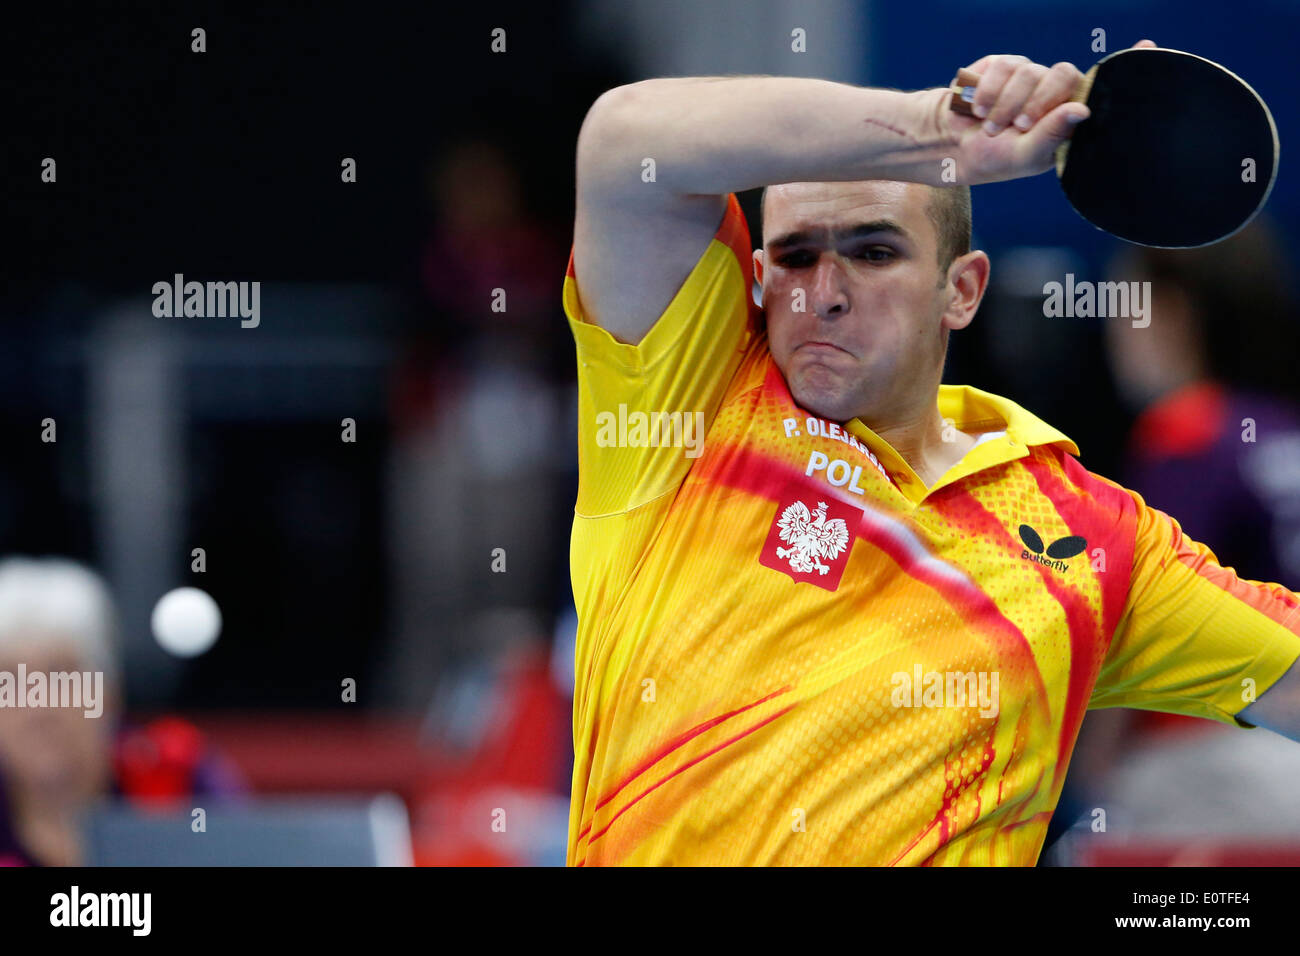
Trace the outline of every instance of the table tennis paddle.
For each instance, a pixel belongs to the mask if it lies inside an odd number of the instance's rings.
[[[1162,48],[1137,48],[1121,50],[1102,59],[1087,72],[1073,100],[1087,104],[1091,114],[1056,151],[1056,169],[1063,192],[1075,210],[1092,225],[1129,242],[1153,247],[1184,248],[1207,245],[1231,235],[1248,223],[1264,204],[1275,180],[1279,147],[1275,124],[1267,105],[1246,82],[1222,66],[1193,54]],[[961,69],[952,88],[951,109],[968,116],[979,75]]]

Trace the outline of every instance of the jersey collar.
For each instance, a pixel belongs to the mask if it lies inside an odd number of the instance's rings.
[[[1006,429],[1009,439],[1025,447],[1058,444],[1075,457],[1080,453],[1077,445],[1060,431],[1009,399],[968,386],[958,385],[939,385],[938,406],[942,416],[953,420],[955,427],[968,433],[980,433]]]
[[[1077,445],[1063,433],[1009,399],[968,386],[940,384],[937,404],[942,417],[951,421],[956,429],[972,435],[1005,430],[1007,436],[980,444],[954,465],[932,486],[927,487],[892,447],[856,418],[847,423],[847,429],[866,444],[876,454],[903,494],[914,503],[919,503],[928,495],[971,474],[1026,456],[1032,446],[1058,445],[1073,456],[1080,454]]]

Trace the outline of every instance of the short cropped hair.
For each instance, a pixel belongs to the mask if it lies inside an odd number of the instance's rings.
[[[963,186],[930,186],[930,196],[926,206],[926,213],[935,230],[937,241],[937,259],[940,269],[946,271],[956,258],[970,252],[972,240],[972,207],[970,187]],[[766,185],[760,197],[760,237],[762,237],[766,192]]]

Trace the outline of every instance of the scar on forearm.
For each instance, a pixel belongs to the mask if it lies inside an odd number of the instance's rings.
[[[863,121],[868,124],[880,127],[898,135],[902,136],[911,142],[916,143],[916,139],[905,131],[882,121],[872,118],[867,118]]]

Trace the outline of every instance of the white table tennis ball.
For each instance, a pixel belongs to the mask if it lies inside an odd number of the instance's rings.
[[[192,587],[181,587],[168,592],[159,599],[152,613],[151,623],[154,636],[163,649],[178,657],[194,657],[206,652],[215,642],[220,632],[222,620],[220,611],[215,601],[205,591]]]

